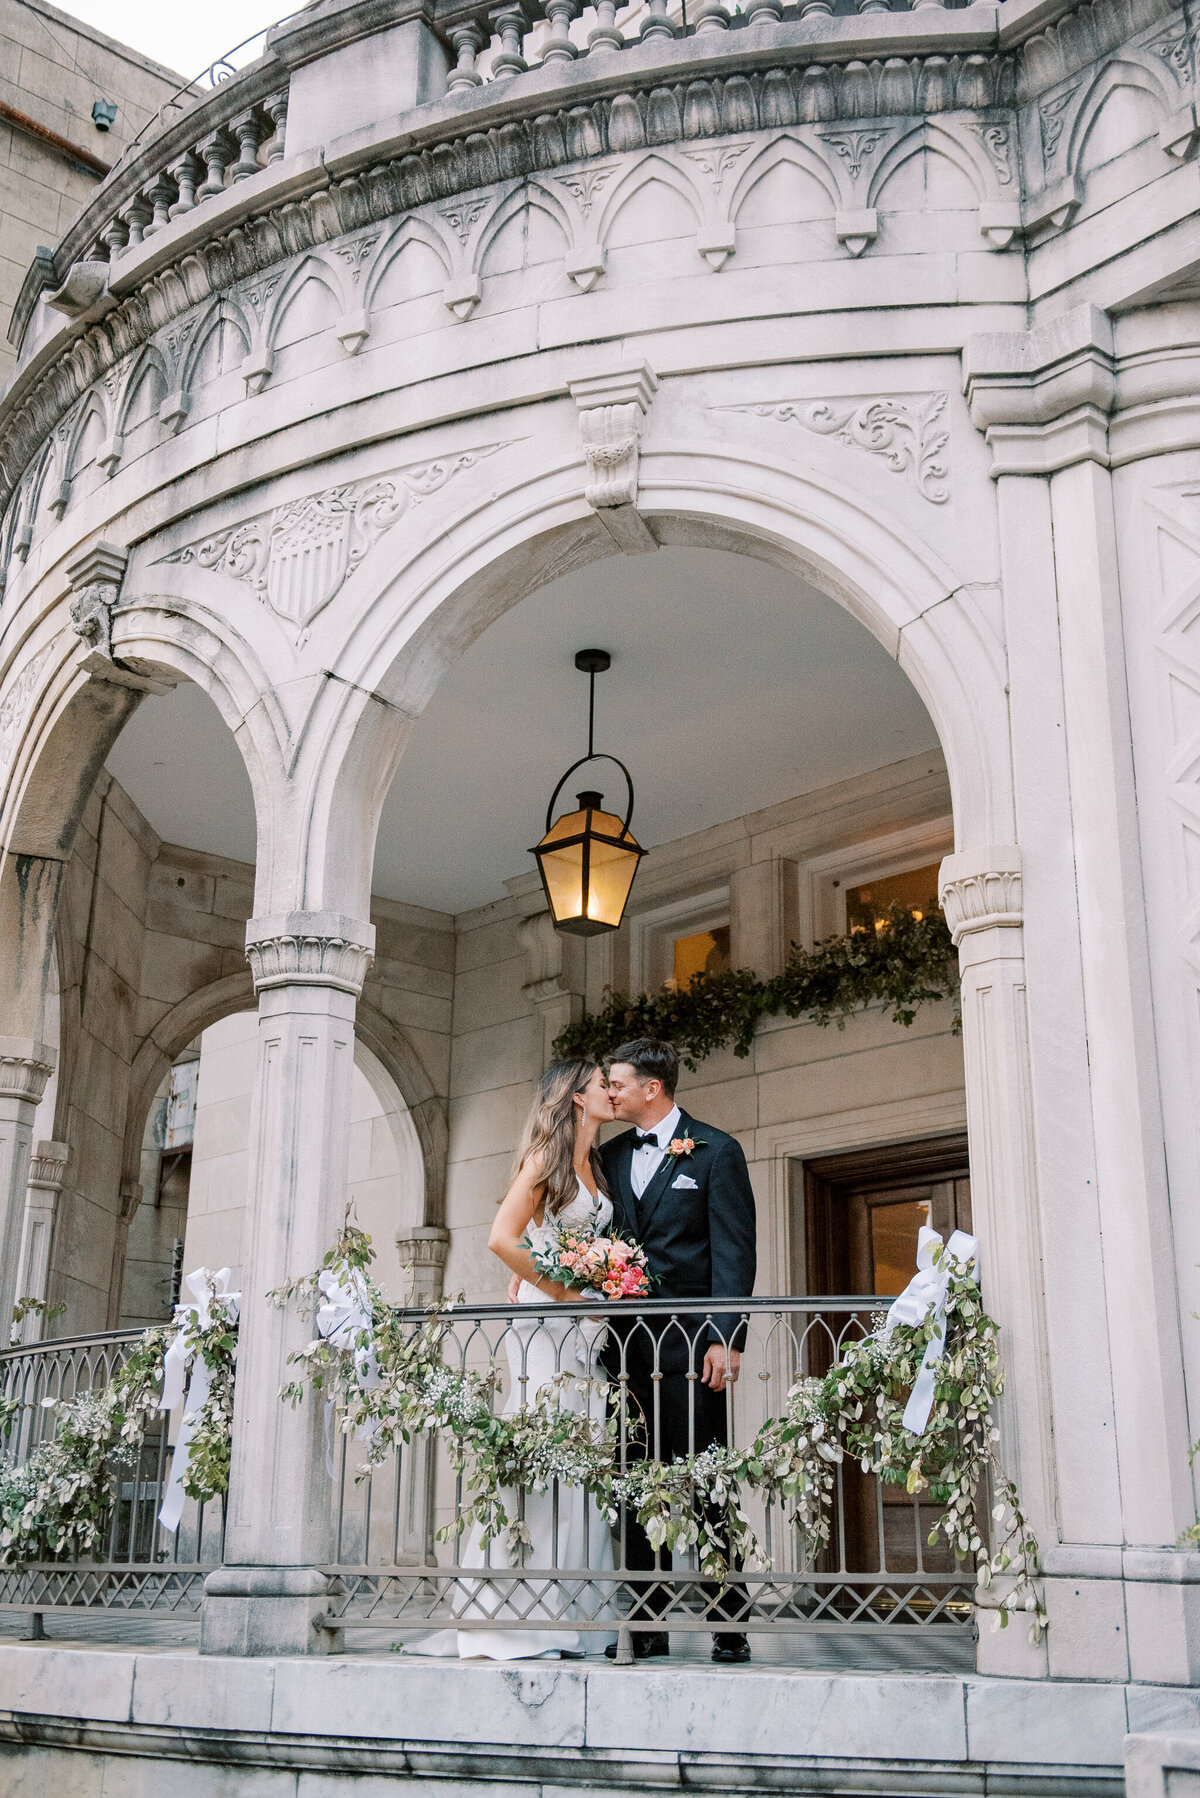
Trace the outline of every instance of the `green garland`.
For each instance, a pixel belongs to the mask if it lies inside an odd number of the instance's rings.
[[[958,995],[957,958],[947,926],[939,912],[917,918],[901,905],[892,905],[885,925],[877,931],[861,930],[829,939],[808,951],[793,945],[784,973],[765,982],[746,969],[697,975],[685,988],[663,987],[659,992],[630,998],[611,993],[600,1010],[567,1027],[554,1042],[554,1053],[561,1058],[588,1056],[600,1060],[623,1042],[646,1035],[671,1041],[690,1070],[715,1050],[731,1046],[740,1058],[749,1054],[758,1020],[771,1015],[843,1026],[846,1015],[879,1000],[890,1006],[893,1021],[909,1026],[921,1005]]]
[[[211,1385],[193,1436],[184,1492],[202,1503],[226,1491],[229,1475],[236,1326],[218,1298],[212,1301],[212,1324],[201,1332],[184,1319],[147,1330],[106,1387],[55,1403],[55,1438],[37,1445],[22,1463],[0,1461],[0,1565],[85,1557],[100,1543],[112,1518],[112,1470],[136,1462],[147,1427],[158,1416],[164,1354],[181,1330],[188,1332],[188,1367],[198,1353],[210,1365]],[[0,1436],[8,1439],[25,1404],[16,1398],[0,1398]]]
[[[414,1334],[368,1276],[373,1253],[369,1236],[348,1223],[318,1271],[271,1295],[279,1304],[298,1298],[308,1314],[316,1312],[322,1272],[353,1289],[365,1322],[337,1344],[320,1334],[290,1358],[303,1371],[281,1389],[281,1398],[299,1404],[309,1383],[334,1405],[342,1432],[361,1435],[366,1455],[360,1478],[415,1436],[437,1431],[469,1498],[458,1516],[438,1533],[442,1542],[477,1524],[484,1544],[502,1534],[515,1556],[528,1544],[526,1531],[509,1509],[514,1489],[545,1491],[554,1480],[586,1489],[610,1522],[624,1505],[633,1509],[654,1546],[695,1549],[703,1575],[723,1581],[731,1557],[745,1565],[766,1565],[746,1512],[747,1497],[786,1504],[811,1558],[828,1542],[836,1465],[848,1454],[868,1472],[945,1508],[930,1529],[929,1543],[943,1536],[957,1559],[973,1561],[976,1584],[986,1588],[1001,1574],[1009,1582],[995,1609],[999,1628],[1018,1612],[1029,1614],[1031,1640],[1039,1640],[1047,1620],[1037,1588],[1038,1549],[1013,1485],[996,1460],[994,1408],[1005,1384],[995,1325],[984,1310],[978,1283],[966,1265],[950,1264],[945,1343],[929,1423],[920,1437],[903,1429],[903,1410],[935,1327],[931,1319],[882,1334],[880,1316],[873,1335],[851,1345],[824,1379],[804,1379],[791,1388],[785,1414],[767,1421],[746,1449],[713,1448],[669,1464],[647,1459],[617,1470],[617,1419],[610,1404],[603,1424],[560,1406],[559,1389],[588,1383],[564,1372],[508,1417],[493,1412],[500,1374],[452,1370],[441,1358],[453,1306],[434,1307]],[[979,1529],[976,1511],[989,1475],[998,1545],[991,1549]]]

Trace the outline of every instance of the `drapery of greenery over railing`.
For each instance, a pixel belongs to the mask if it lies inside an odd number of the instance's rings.
[[[159,1411],[164,1353],[182,1330],[187,1334],[187,1373],[199,1354],[212,1372],[208,1395],[199,1413],[183,1488],[188,1496],[203,1503],[225,1492],[228,1486],[237,1326],[218,1296],[211,1301],[212,1323],[198,1330],[193,1312],[146,1331],[121,1368],[104,1387],[52,1403],[57,1428],[53,1439],[37,1444],[22,1463],[0,1460],[0,1565],[87,1556],[102,1539],[112,1512],[112,1471],[136,1462],[146,1430]],[[0,1436],[7,1440],[26,1405],[19,1397],[0,1398]]]
[[[586,1489],[610,1523],[623,1505],[634,1510],[655,1547],[695,1548],[702,1573],[716,1581],[727,1577],[731,1557],[747,1566],[766,1566],[745,1508],[748,1496],[788,1504],[806,1552],[814,1557],[829,1539],[836,1464],[848,1454],[868,1472],[944,1507],[929,1532],[930,1545],[943,1536],[959,1560],[972,1560],[980,1588],[1005,1575],[1005,1589],[996,1603],[996,1626],[1027,1613],[1032,1641],[1039,1640],[1047,1621],[1037,1586],[1038,1548],[1013,1484],[997,1461],[994,1408],[1005,1384],[995,1325],[984,1309],[978,1283],[967,1264],[950,1262],[945,1341],[929,1424],[919,1437],[903,1428],[903,1409],[936,1326],[932,1319],[883,1334],[880,1315],[873,1335],[850,1345],[824,1379],[805,1378],[791,1388],[784,1415],[768,1420],[746,1448],[714,1448],[668,1464],[649,1459],[616,1470],[617,1420],[611,1404],[603,1424],[559,1405],[558,1393],[581,1377],[563,1372],[508,1417],[494,1414],[500,1374],[451,1369],[440,1358],[454,1301],[433,1307],[415,1334],[369,1277],[373,1253],[369,1236],[348,1223],[320,1269],[271,1295],[279,1304],[296,1299],[311,1316],[322,1298],[317,1281],[326,1270],[358,1293],[367,1323],[332,1340],[319,1335],[290,1357],[301,1373],[281,1388],[281,1398],[298,1404],[308,1384],[334,1406],[342,1432],[363,1438],[362,1478],[398,1447],[425,1431],[437,1431],[469,1497],[459,1516],[438,1533],[442,1542],[477,1524],[484,1542],[503,1535],[517,1556],[529,1545],[525,1525],[509,1510],[515,1489],[545,1491],[553,1480]],[[978,1523],[978,1506],[990,1477],[997,1547],[991,1548]]]
[[[779,1015],[842,1028],[848,1015],[876,1001],[890,1005],[892,1020],[910,1026],[920,1006],[957,995],[959,986],[957,958],[946,922],[938,912],[918,918],[898,903],[889,909],[886,924],[877,931],[861,930],[827,940],[808,951],[793,945],[784,973],[765,981],[745,969],[696,975],[685,988],[668,987],[632,998],[611,994],[601,1009],[568,1026],[555,1041],[554,1054],[564,1058],[587,1055],[600,1060],[620,1044],[642,1036],[670,1040],[690,1070],[715,1050],[731,1046],[738,1057],[748,1056],[759,1019]]]

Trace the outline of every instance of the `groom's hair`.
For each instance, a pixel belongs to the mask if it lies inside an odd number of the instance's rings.
[[[641,1081],[658,1080],[667,1095],[673,1097],[678,1083],[679,1060],[675,1050],[669,1043],[658,1039],[640,1038],[620,1045],[605,1057],[605,1070],[618,1063],[631,1066]]]

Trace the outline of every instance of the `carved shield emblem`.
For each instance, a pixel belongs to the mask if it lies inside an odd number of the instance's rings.
[[[266,584],[269,603],[276,612],[302,629],[332,598],[346,577],[350,562],[353,507],[347,503],[347,489],[336,489],[295,502],[280,509],[273,520],[269,538]]]

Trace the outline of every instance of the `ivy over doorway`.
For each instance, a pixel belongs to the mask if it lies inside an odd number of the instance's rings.
[[[554,1053],[563,1058],[590,1056],[599,1061],[619,1045],[641,1036],[670,1040],[690,1071],[714,1051],[731,1046],[738,1057],[748,1056],[759,1020],[772,1015],[843,1028],[846,1016],[877,1001],[891,1007],[892,1020],[909,1027],[922,1005],[958,996],[957,958],[948,927],[940,913],[928,913],[920,918],[898,903],[875,930],[859,930],[826,940],[809,951],[794,944],[783,973],[765,981],[746,969],[701,974],[683,988],[667,987],[631,998],[611,993],[601,1008],[566,1028],[555,1041]]]

